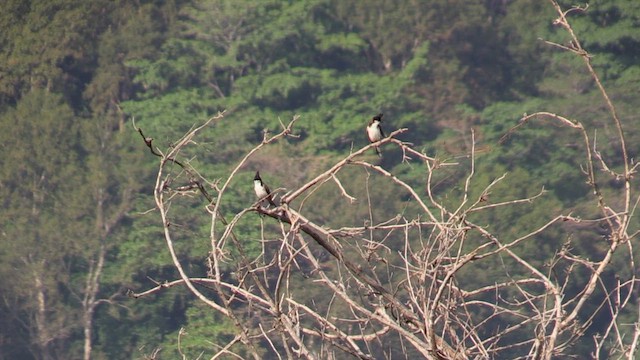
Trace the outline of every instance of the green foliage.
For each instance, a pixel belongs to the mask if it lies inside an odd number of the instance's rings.
[[[95,264],[100,245],[106,246],[106,261],[98,297],[109,297],[128,288],[140,291],[177,276],[166,251],[151,195],[157,161],[127,122],[131,116],[163,152],[181,135],[219,111],[228,109],[227,117],[204,131],[180,156],[210,180],[223,179],[246,152],[296,114],[301,116],[293,131],[300,137],[266,147],[252,157],[226,192],[222,210],[227,219],[254,202],[250,181],[255,170],[261,170],[271,186],[292,189],[366,141],[362,128],[372,115],[383,111],[385,132],[408,126],[403,138],[439,158],[459,160],[459,168],[442,170],[436,177],[436,197],[448,206],[459,206],[470,161],[460,155],[468,153],[470,128],[475,128],[479,149],[470,195],[477,197],[492,180],[507,174],[488,196],[491,203],[532,196],[543,188],[548,191],[533,203],[494,209],[472,215],[472,220],[511,240],[569,210],[592,217],[593,197],[581,171],[585,156],[581,135],[554,122],[533,119],[500,144],[498,140],[526,114],[545,109],[581,121],[598,140],[596,145],[607,160],[617,156],[616,129],[607,123],[607,109],[594,82],[584,70],[583,60],[542,42],[540,38],[567,45],[566,33],[552,24],[555,13],[547,3],[535,0],[510,2],[464,1],[247,0],[139,1],[4,1],[0,14],[0,170],[0,270],[2,337],[1,353],[17,358],[28,352],[51,351],[79,358],[82,338],[79,331],[80,301],[72,294],[83,294],[87,271]],[[235,328],[190,299],[185,290],[143,299],[124,300],[126,307],[100,306],[96,315],[95,358],[138,358],[163,345],[162,357],[179,357],[177,341],[181,327],[186,329],[181,348],[190,359],[216,351],[210,343],[230,341]],[[635,1],[605,0],[593,3],[586,12],[574,11],[568,16],[623,118],[631,155],[636,157],[640,130],[633,127],[640,91],[638,14],[640,7]],[[405,192],[358,169],[347,168],[338,175],[346,191],[359,200],[350,205],[331,181],[313,195],[312,218],[332,226],[361,224],[421,211]],[[196,195],[171,209],[171,221],[178,227],[176,242],[180,260],[193,276],[206,276],[210,216],[204,200]],[[35,350],[33,289],[22,285],[33,282],[37,273],[47,289],[50,327],[59,334],[51,348]],[[541,265],[567,240],[553,227],[536,239],[513,250]],[[421,164],[401,164],[401,154],[389,150],[379,164],[421,190],[427,174]],[[491,284],[515,264],[481,261],[462,271],[457,281]],[[251,212],[237,224],[237,235],[252,259],[261,251],[259,217]],[[591,229],[575,229],[575,252],[595,258],[605,250],[599,235]],[[402,249],[404,237],[390,232],[387,244],[395,251]],[[617,182],[602,181],[602,190],[609,195],[616,190]],[[238,267],[236,252],[223,267],[231,273]],[[367,190],[383,194],[372,198],[374,211],[369,214]],[[106,233],[104,225],[122,211],[122,215]],[[577,292],[586,272],[567,288]],[[267,232],[278,227],[265,221]],[[309,298],[324,295],[309,290]],[[621,318],[634,319],[636,314],[624,314]]]
[[[209,308],[202,304],[195,303],[186,310],[186,320],[183,327],[171,334],[167,334],[162,353],[162,356],[168,358],[180,358],[183,354],[188,359],[193,359],[199,357],[211,357],[221,349],[215,345],[222,344],[226,345],[234,339],[237,332],[232,322],[228,319],[216,312],[212,312]],[[229,348],[232,351],[236,351],[241,350],[239,346]],[[250,355],[240,351],[239,356],[247,357]]]
[[[79,183],[70,180],[77,169],[75,165],[78,146],[78,129],[74,124],[74,116],[70,108],[63,102],[61,97],[39,90],[35,90],[26,96],[18,105],[15,110],[5,113],[0,124],[0,131],[2,152],[6,155],[0,164],[3,195],[3,228],[17,232],[7,236],[21,238],[25,251],[50,251],[37,245],[43,240],[42,235],[49,233],[44,238],[52,237],[51,244],[65,238],[62,234],[56,238],[55,222],[64,222],[81,217],[81,210],[74,207],[75,196],[68,197]],[[31,236],[25,236],[21,233],[29,222]],[[64,213],[67,218],[60,218],[57,210],[66,209]],[[61,241],[58,249],[63,251],[65,242]],[[41,224],[45,227],[34,226],[34,221]]]
[[[577,13],[570,18],[574,21],[574,27],[577,34],[583,42],[583,46],[595,55],[593,60],[604,80],[619,78],[625,69],[638,66],[640,55],[638,48],[640,44],[640,4],[632,1],[616,1],[608,0],[590,4],[587,13]]]
[[[104,1],[77,1],[62,0],[58,1],[33,1],[19,5],[10,2],[9,11],[3,11],[3,17],[11,17],[11,20],[3,21],[10,36],[5,39],[0,58],[0,69],[5,75],[0,82],[0,92],[3,96],[14,99],[18,98],[34,87],[62,92],[70,99],[78,97],[82,84],[86,79],[85,74],[93,59],[92,41],[95,41],[95,36],[105,24],[99,13],[108,3]]]
[[[61,96],[41,90],[35,90],[23,97],[16,108],[3,114],[0,120],[0,140],[3,157],[0,163],[0,194],[3,209],[0,215],[1,241],[3,249],[1,262],[10,265],[1,276],[13,279],[6,282],[4,289],[12,295],[10,306],[28,316],[49,322],[47,333],[39,332],[33,339],[41,351],[52,351],[57,347],[63,347],[69,336],[68,329],[76,324],[77,314],[67,299],[68,294],[62,284],[68,284],[70,274],[67,268],[67,259],[78,254],[78,234],[82,231],[83,203],[75,190],[81,186],[81,178],[74,176],[76,171],[82,171],[82,167],[77,167],[78,127],[74,125],[75,118],[71,110],[64,102]],[[46,288],[47,295],[43,303],[37,301],[38,294]],[[45,344],[42,339],[47,336],[53,336]],[[31,324],[26,329],[33,331],[36,324]],[[23,286],[28,283],[36,286]]]

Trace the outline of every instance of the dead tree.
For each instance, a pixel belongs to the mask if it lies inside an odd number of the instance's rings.
[[[263,141],[245,155],[221,181],[207,180],[180,155],[209,124],[224,120],[222,112],[188,133],[166,151],[161,151],[138,129],[148,147],[160,160],[153,194],[162,223],[166,246],[181,277],[132,296],[141,297],[178,285],[187,287],[196,298],[232,321],[238,335],[227,344],[219,344],[219,355],[238,354],[238,349],[258,360],[267,352],[274,357],[321,359],[342,357],[345,353],[360,359],[390,357],[389,344],[398,347],[400,353],[430,359],[478,359],[503,357],[509,352],[526,358],[547,359],[571,354],[571,345],[584,336],[593,316],[585,315],[585,305],[594,305],[597,289],[608,295],[595,304],[597,309],[608,309],[610,320],[606,332],[593,339],[592,355],[597,358],[613,355],[634,359],[640,331],[639,320],[629,326],[621,323],[617,316],[634,305],[637,279],[631,240],[637,236],[631,225],[639,199],[632,182],[636,167],[628,156],[621,119],[569,23],[565,12],[552,0],[559,16],[556,22],[572,35],[570,45],[553,44],[581,56],[608,107],[620,143],[622,170],[615,170],[600,153],[593,137],[581,122],[543,111],[525,116],[505,137],[531,122],[543,117],[571,130],[582,139],[584,176],[594,195],[593,207],[598,209],[599,217],[585,218],[569,213],[551,216],[544,225],[528,233],[510,237],[492,233],[488,227],[472,222],[473,214],[533,202],[544,195],[544,189],[534,196],[492,203],[487,196],[497,184],[509,180],[505,174],[489,184],[479,196],[471,197],[470,188],[475,176],[475,148],[471,149],[462,196],[457,205],[445,205],[434,192],[435,179],[442,170],[466,165],[433,158],[396,138],[408,129],[397,129],[379,142],[354,150],[298,187],[281,193],[277,207],[262,207],[259,201],[232,216],[221,213],[232,182],[252,156],[268,145],[295,135],[296,116],[273,137],[265,133]],[[381,222],[334,229],[309,217],[309,196],[323,186],[334,186],[341,193],[346,206],[356,199],[340,181],[341,171],[356,166],[383,179],[408,196],[419,210],[413,217],[395,216]],[[175,194],[196,190],[203,196],[211,221],[208,277],[188,274],[175,252],[171,205],[182,199]],[[603,256],[591,260],[571,253],[571,239],[544,264],[535,264],[517,248],[550,228],[585,223],[605,223],[608,230],[607,248]],[[426,182],[419,187],[362,156],[379,146],[395,147],[405,161],[424,166]],[[512,268],[505,269],[501,280],[487,286],[473,286],[473,282],[460,281],[461,271],[489,258],[510,259]],[[256,227],[270,221],[279,232],[263,233],[261,254],[252,257],[245,250],[246,240],[235,234],[237,223],[257,212],[264,217],[255,217]],[[630,278],[609,285],[602,282],[602,273],[610,267],[615,253],[624,247],[628,248]],[[603,194],[600,183],[612,177],[624,183],[618,195]],[[580,270],[589,277],[576,294],[566,293],[567,285]],[[303,288],[321,288],[327,295],[312,302],[305,297]],[[401,249],[387,246],[385,234],[404,238]],[[226,273],[230,263],[235,264],[233,278]],[[182,170],[177,174],[167,170],[177,165]]]

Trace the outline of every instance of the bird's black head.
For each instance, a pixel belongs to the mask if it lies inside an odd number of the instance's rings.
[[[255,180],[261,180],[261,178],[259,172],[260,171],[256,171],[256,173],[254,179]]]
[[[376,120],[381,122],[382,121],[383,113],[380,113],[372,118],[374,119],[372,120],[376,121]]]

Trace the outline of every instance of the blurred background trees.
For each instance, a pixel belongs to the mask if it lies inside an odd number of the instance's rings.
[[[130,126],[131,117],[159,145],[170,146],[179,136],[224,108],[228,114],[200,136],[198,152],[180,154],[209,179],[221,179],[249,149],[262,141],[264,130],[277,131],[280,121],[300,114],[296,128],[301,137],[265,147],[245,165],[228,191],[224,214],[232,214],[254,203],[250,180],[259,168],[273,187],[294,188],[365,142],[364,125],[373,114],[385,113],[384,129],[410,128],[400,137],[432,156],[461,163],[440,173],[434,181],[435,196],[446,204],[459,202],[470,162],[471,128],[475,131],[478,151],[470,194],[479,195],[493,179],[508,175],[488,196],[492,203],[535,195],[543,188],[548,191],[531,204],[479,213],[472,220],[502,234],[516,237],[559,214],[574,213],[586,219],[597,218],[592,193],[581,172],[581,137],[551,122],[532,122],[502,143],[498,141],[524,114],[542,110],[565,115],[588,126],[603,156],[620,173],[620,143],[600,93],[579,58],[540,39],[569,46],[567,33],[552,21],[557,17],[550,3],[536,0],[500,1],[363,1],[101,0],[4,0],[0,17],[0,257],[0,357],[5,359],[140,358],[162,347],[161,358],[175,358],[179,329],[187,329],[186,345],[207,353],[209,339],[232,337],[231,327],[204,322],[202,307],[182,288],[139,301],[125,297],[125,289],[142,290],[178,278],[164,247],[152,194],[156,161]],[[635,125],[640,94],[640,3],[622,0],[603,0],[567,15],[623,119],[629,157],[637,157],[640,133]],[[310,216],[335,227],[382,220],[415,209],[416,203],[365,172],[351,169],[340,175],[348,191],[359,199],[367,198],[361,185],[369,180],[383,195],[372,199],[375,211],[370,215],[366,201],[343,207],[339,190],[322,188],[313,196],[320,200]],[[209,223],[202,199],[196,196],[183,204],[176,226],[184,236],[177,246],[180,258],[194,276],[206,276]],[[598,259],[607,249],[605,225],[577,226],[570,236],[575,239],[573,253]],[[560,250],[568,236],[550,228],[534,243],[524,243],[518,251],[541,263]],[[400,162],[402,152],[390,148],[380,164],[418,188],[425,182],[424,168]],[[505,263],[486,261],[457,281],[493,284]],[[258,219],[241,223],[236,229],[251,253],[260,252]],[[608,315],[600,311],[574,348],[579,356],[583,343],[602,332]],[[621,265],[603,275],[604,282],[630,278],[634,269]],[[601,184],[603,192],[615,199],[624,182],[612,179]],[[631,254],[618,253],[612,261],[626,264]],[[397,249],[405,239],[392,237],[390,246]],[[632,324],[638,314],[623,314]]]

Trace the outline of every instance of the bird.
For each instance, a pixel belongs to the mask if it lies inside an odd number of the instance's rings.
[[[269,188],[262,180],[258,171],[257,170],[254,179],[254,188],[256,195],[262,203],[262,200],[267,200],[271,205],[275,207],[276,205],[273,200],[271,192]]]
[[[381,124],[383,113],[379,113],[378,115],[374,116],[367,126],[366,130],[367,136],[370,142],[373,143],[381,140],[385,135],[382,129]],[[378,146],[375,146],[375,150],[379,157],[382,157],[382,154]]]

